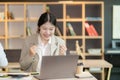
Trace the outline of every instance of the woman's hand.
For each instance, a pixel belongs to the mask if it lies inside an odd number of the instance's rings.
[[[36,50],[37,46],[34,45],[30,47],[30,56],[34,56],[36,54]]]
[[[59,55],[66,55],[66,53],[67,47],[64,45],[60,45]]]

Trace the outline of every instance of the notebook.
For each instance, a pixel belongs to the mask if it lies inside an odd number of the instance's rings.
[[[40,75],[36,77],[39,79],[57,79],[70,78],[74,78],[75,76],[77,65],[78,60],[79,56],[77,55],[68,55],[66,56],[43,56],[42,59],[42,63],[40,73]]]

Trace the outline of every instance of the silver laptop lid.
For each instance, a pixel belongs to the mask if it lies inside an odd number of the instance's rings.
[[[69,55],[65,56],[43,56],[42,59],[42,63],[41,67],[40,76],[37,78],[42,79],[53,79],[68,78],[74,78],[74,77],[76,70],[78,60],[79,56],[77,55]]]

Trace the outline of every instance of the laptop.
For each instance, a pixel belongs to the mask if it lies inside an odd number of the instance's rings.
[[[69,55],[65,56],[43,56],[42,59],[42,63],[40,73],[39,77],[38,75],[37,78],[41,80],[42,79],[56,79],[71,78],[75,78],[75,76],[77,65],[78,60],[79,56],[77,55]]]

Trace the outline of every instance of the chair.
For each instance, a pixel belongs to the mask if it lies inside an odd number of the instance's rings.
[[[11,63],[12,62],[19,62],[21,51],[21,49],[6,49],[3,51],[5,51],[7,59],[9,60],[7,61]]]

